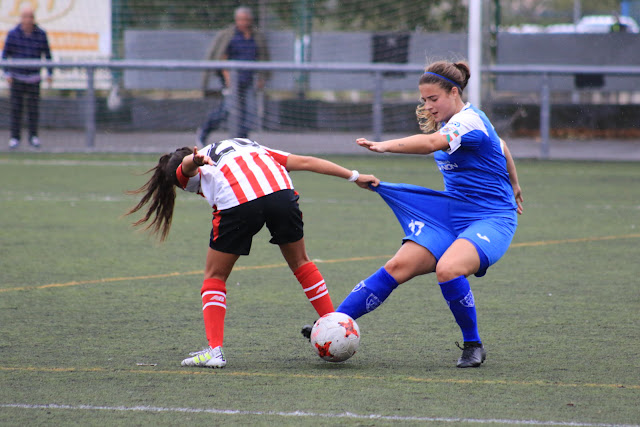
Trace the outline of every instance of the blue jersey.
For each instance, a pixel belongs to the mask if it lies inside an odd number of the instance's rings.
[[[484,113],[467,103],[461,111],[453,116],[438,132],[446,136],[449,143],[449,149],[434,153],[434,158],[440,171],[443,175],[446,192],[487,209],[496,210],[509,210],[517,208],[512,187],[510,183],[504,148],[493,126]]]

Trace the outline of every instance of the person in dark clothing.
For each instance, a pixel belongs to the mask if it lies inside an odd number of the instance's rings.
[[[610,32],[615,33],[624,33],[628,32],[628,26],[625,24],[621,22],[620,16],[618,13],[614,13],[614,22],[610,27]]]
[[[10,86],[11,120],[11,135],[9,146],[12,150],[17,148],[20,142],[21,135],[21,124],[23,105],[25,99],[28,115],[29,144],[36,148],[40,147],[38,131],[40,85],[40,70],[36,68],[6,68],[5,73],[7,81]],[[8,33],[2,54],[2,59],[41,59],[43,55],[50,60],[51,54],[46,32],[35,24],[34,10],[26,6],[21,12],[19,24]],[[47,80],[50,86],[52,78],[52,68],[48,68],[48,75]]]
[[[235,12],[235,23],[225,29],[218,32],[209,49],[206,59],[213,60],[269,61],[269,55],[264,35],[253,26],[253,16],[251,10],[245,7],[239,7]],[[247,138],[255,118],[255,104],[256,90],[262,90],[268,77],[268,73],[255,73],[250,70],[239,70],[237,84],[240,118],[240,130],[236,137]],[[197,141],[201,146],[205,146],[209,134],[220,126],[221,122],[228,117],[228,104],[225,99],[229,92],[232,84],[230,71],[223,70],[218,73],[222,80],[224,97],[220,106],[212,110],[205,121],[197,131]],[[205,95],[208,89],[211,72],[205,72],[202,85]]]

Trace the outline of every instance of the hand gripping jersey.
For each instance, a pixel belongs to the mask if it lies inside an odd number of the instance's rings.
[[[177,174],[179,182],[185,190],[203,195],[214,209],[221,210],[228,209],[278,191],[288,189],[293,189],[293,184],[286,169],[286,164],[289,153],[266,148],[251,140],[242,138],[236,138],[217,142],[203,148],[199,152],[208,155],[213,161],[215,165],[205,165],[199,168],[199,173],[193,177],[189,178],[182,175],[180,166]]]
[[[449,149],[434,153],[434,158],[444,178],[445,190],[453,195],[486,208],[495,210],[516,209],[513,191],[509,178],[503,146],[493,126],[484,113],[467,103],[461,111],[453,116],[438,132],[446,136],[449,143]]]

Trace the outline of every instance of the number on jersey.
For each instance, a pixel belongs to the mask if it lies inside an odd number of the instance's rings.
[[[209,152],[209,157],[213,160],[214,165],[218,165],[221,159],[228,154],[236,151],[232,144],[241,147],[246,146],[250,146],[259,147],[259,144],[255,142],[248,139],[238,138],[230,139],[217,142],[213,144]]]
[[[417,236],[421,234],[422,228],[423,228],[425,224],[421,221],[411,220],[412,221],[408,225],[412,233],[416,235]]]

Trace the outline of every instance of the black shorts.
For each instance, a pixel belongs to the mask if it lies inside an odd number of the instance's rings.
[[[265,224],[270,232],[272,237],[270,243],[279,245],[295,242],[303,238],[303,228],[302,213],[299,208],[298,201],[299,197],[294,190],[281,190],[229,209],[214,212],[213,223],[210,240],[210,247],[217,251],[239,255],[249,255],[253,236],[259,232]]]

